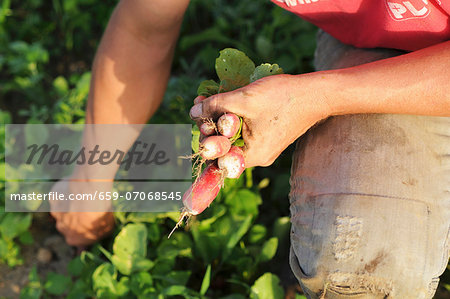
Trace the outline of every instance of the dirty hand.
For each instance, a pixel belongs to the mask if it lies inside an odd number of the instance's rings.
[[[216,119],[225,112],[233,113],[243,118],[243,130],[242,135],[245,142],[245,151],[246,167],[261,166],[270,166],[281,153],[285,149],[312,126],[319,121],[329,116],[328,107],[324,100],[320,98],[314,88],[314,82],[305,77],[304,81],[297,76],[287,75],[275,75],[258,80],[251,84],[234,91],[212,96],[194,105],[191,109],[190,114],[191,118],[197,121],[208,118]]]
[[[115,223],[113,214],[109,212],[110,206],[109,201],[98,201],[102,206],[83,205],[83,202],[71,201],[63,202],[50,202],[51,208],[51,215],[56,219],[56,227],[59,232],[64,235],[67,244],[80,247],[90,245],[94,243],[98,240],[106,236],[113,230]],[[106,190],[111,183],[80,182],[80,181],[61,180],[54,185],[51,191],[67,194],[92,194],[97,190]],[[69,205],[63,207],[60,205]]]

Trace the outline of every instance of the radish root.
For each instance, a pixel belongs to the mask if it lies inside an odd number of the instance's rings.
[[[179,219],[175,226],[172,230],[168,236],[168,240],[175,231],[178,227],[180,227],[183,222],[183,221],[186,216],[188,220],[191,215],[190,211],[189,213],[184,207],[182,211]]]

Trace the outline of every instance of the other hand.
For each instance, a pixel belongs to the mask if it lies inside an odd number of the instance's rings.
[[[281,153],[285,149],[312,126],[319,121],[329,116],[328,108],[324,100],[316,97],[317,93],[309,80],[305,80],[305,86],[301,86],[301,81],[297,76],[287,75],[273,75],[259,80],[237,90],[212,96],[196,104],[191,108],[190,115],[196,121],[206,118],[216,119],[225,112],[233,113],[243,118],[243,129],[242,134],[245,144],[244,150],[246,162],[246,167],[261,166],[270,166]]]
[[[97,202],[102,206],[94,207],[88,204],[84,205],[84,202],[76,202],[67,201],[63,202],[51,202],[51,215],[56,219],[56,228],[65,238],[67,244],[80,247],[90,245],[109,234],[113,230],[115,223],[113,213],[109,211],[110,207],[110,203],[106,201]],[[51,191],[55,191],[59,193],[70,194],[93,194],[96,189],[101,190],[105,189],[109,183],[101,183],[61,180],[54,185]],[[67,205],[61,209],[62,204]]]

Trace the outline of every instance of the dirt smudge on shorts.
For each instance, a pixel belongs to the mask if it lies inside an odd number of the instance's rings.
[[[380,251],[375,258],[364,266],[364,270],[368,273],[373,273],[376,269],[379,264],[385,259],[386,255],[383,251]]]

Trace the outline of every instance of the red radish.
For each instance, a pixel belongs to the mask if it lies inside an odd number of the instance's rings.
[[[215,133],[216,133],[216,126],[214,122],[212,121],[207,121],[203,123],[202,123],[199,128],[201,133],[206,136],[209,136]]]
[[[224,171],[224,176],[228,178],[232,178],[236,179],[240,177],[245,168],[245,161],[243,151],[240,147],[236,146],[232,146],[230,150],[227,154],[223,156],[218,159],[218,165],[221,170]]]
[[[240,121],[239,117],[234,114],[230,113],[226,113],[220,117],[217,122],[217,127],[220,134],[228,138],[234,137],[237,132],[238,132],[240,125]]]
[[[184,194],[182,199],[184,207],[179,220],[171,232],[168,236],[169,239],[172,234],[181,224],[184,218],[202,213],[212,202],[218,194],[223,184],[223,171],[220,170],[214,162],[206,167],[202,173],[194,183]]]
[[[183,196],[183,203],[185,208],[185,212],[189,215],[196,215],[202,213],[211,203],[215,198],[219,192],[223,182],[223,172],[213,163],[206,167],[196,182],[187,190]]]
[[[201,142],[200,147],[200,153],[201,157],[207,160],[212,160],[222,156],[226,154],[230,150],[231,146],[231,142],[227,137],[221,136],[209,136]]]

